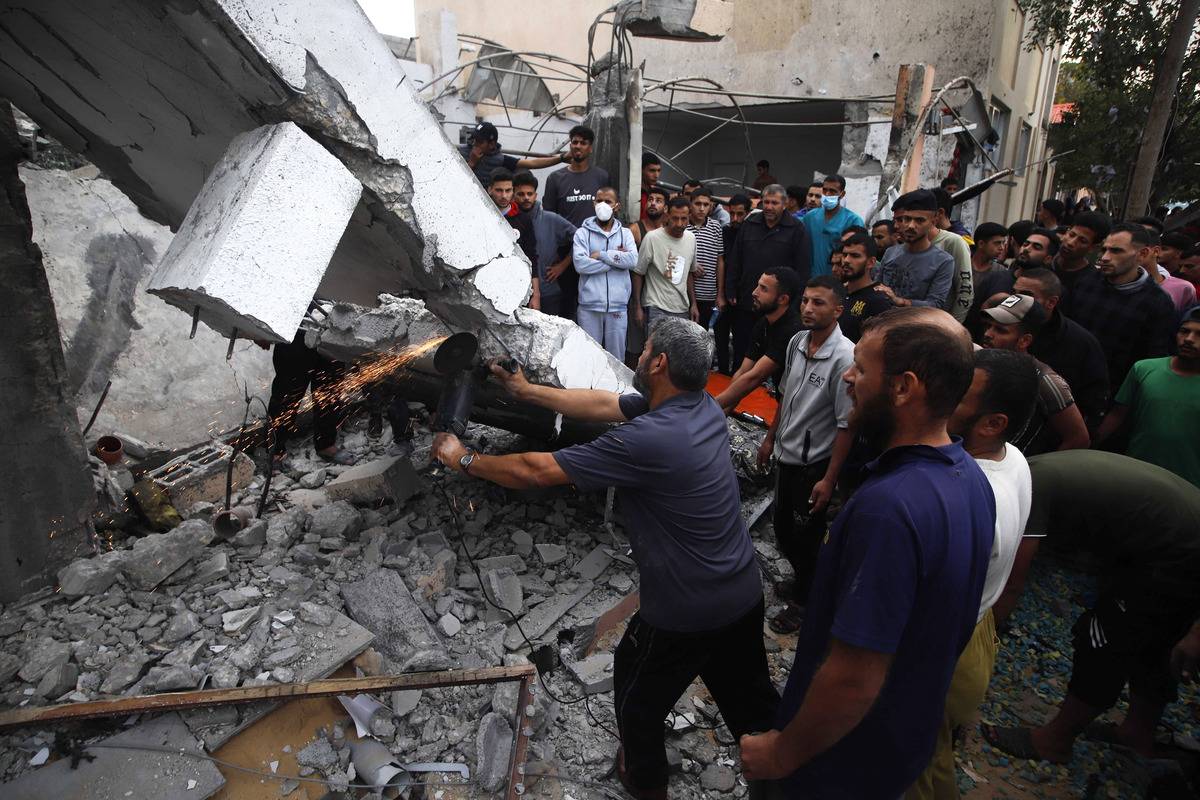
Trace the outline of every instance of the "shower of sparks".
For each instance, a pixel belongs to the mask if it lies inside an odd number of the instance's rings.
[[[319,387],[314,385],[310,393],[287,408],[271,420],[272,429],[278,431],[296,428],[297,418],[318,404],[325,408],[334,409],[343,407],[349,403],[357,393],[389,377],[416,360],[437,349],[448,337],[441,336],[396,351],[381,353],[368,360],[349,367],[337,382]]]

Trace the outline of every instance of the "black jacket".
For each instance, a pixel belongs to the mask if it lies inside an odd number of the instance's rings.
[[[505,218],[513,229],[518,230],[518,245],[532,264],[531,274],[536,277],[538,273],[538,260],[536,236],[530,214],[519,210],[513,213],[510,208],[510,213],[506,214]]]
[[[802,284],[808,281],[811,271],[811,249],[805,227],[785,210],[775,228],[768,228],[761,212],[748,216],[739,229],[726,266],[725,290],[727,298],[737,300],[739,309],[751,310],[752,293],[763,272],[768,268],[778,266],[790,267],[799,274]]]
[[[1048,365],[1067,381],[1082,415],[1090,430],[1094,431],[1107,410],[1110,397],[1110,384],[1106,356],[1097,338],[1085,328],[1055,309],[1047,323],[1038,331],[1029,353]]]

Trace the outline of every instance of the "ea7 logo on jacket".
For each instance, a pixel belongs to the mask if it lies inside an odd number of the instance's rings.
[[[820,375],[813,371],[808,377],[808,383],[818,388],[823,387],[826,381],[825,377]]]

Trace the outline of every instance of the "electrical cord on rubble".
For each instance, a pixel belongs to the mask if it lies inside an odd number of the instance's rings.
[[[464,532],[457,507],[440,481],[434,481],[433,484],[450,510],[458,536],[458,543],[467,557],[472,569],[480,583],[481,593],[488,604],[509,616],[529,649],[531,657],[536,647],[525,633],[516,615],[510,610],[499,605],[489,597],[474,555],[466,544]],[[583,703],[587,715],[592,723],[619,741],[619,735],[609,727],[598,720],[591,710],[586,689],[582,692],[580,697],[569,700],[558,696],[548,687],[540,670],[537,670],[538,680],[546,694],[553,700],[565,706]]]

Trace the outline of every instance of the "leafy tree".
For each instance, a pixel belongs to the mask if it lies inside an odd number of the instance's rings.
[[[1076,103],[1076,111],[1051,130],[1050,142],[1057,152],[1078,151],[1058,161],[1058,179],[1065,186],[1090,186],[1107,193],[1116,212],[1128,205],[1128,214],[1140,213],[1147,203],[1196,197],[1200,189],[1200,110],[1200,37],[1195,29],[1198,0],[1145,0],[1135,3],[1115,3],[1110,0],[1026,0],[1023,4],[1031,22],[1027,45],[1063,43],[1067,59],[1060,73],[1059,102]]]

